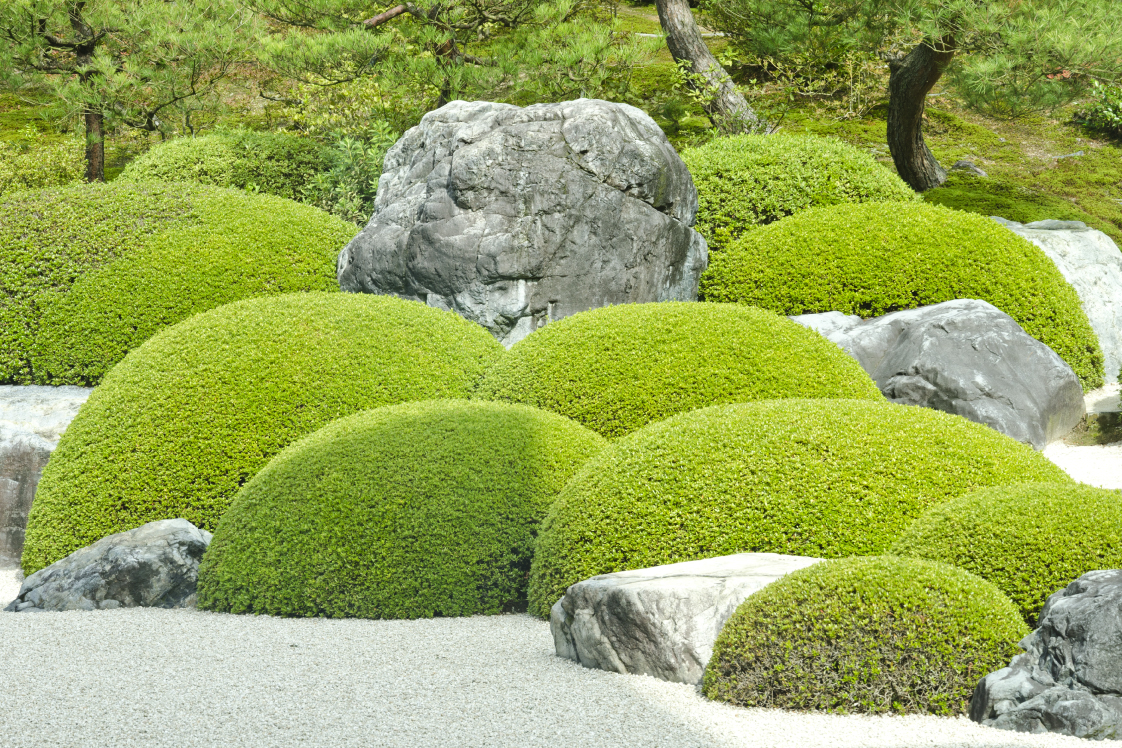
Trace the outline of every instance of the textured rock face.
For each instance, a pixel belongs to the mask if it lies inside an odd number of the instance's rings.
[[[396,295],[453,311],[484,326],[508,347],[548,321],[609,304],[696,299],[698,279],[707,264],[707,246],[692,228],[698,201],[690,173],[657,125],[642,111],[624,104],[585,99],[557,104],[540,104],[525,108],[488,102],[453,102],[427,115],[387,152],[373,216],[366,228],[340,252],[337,272],[342,290]]]
[[[1047,220],[1025,224],[994,218],[1014,232],[1040,247],[1052,260],[1066,280],[1074,287],[1103,350],[1107,383],[1119,382],[1119,371],[1122,366],[1122,253],[1108,235],[1089,228],[1083,222]]]
[[[136,529],[108,536],[33,574],[24,580],[19,595],[5,610],[16,612],[110,609],[121,607],[145,607],[178,608],[195,606],[198,565],[212,538],[211,533],[199,529],[185,519],[153,521]]]
[[[836,312],[797,316],[791,319],[816,330],[851,354],[874,380],[884,395],[894,402],[928,407],[960,415],[1039,448],[1066,435],[1083,417],[1085,408],[1081,386],[1072,369],[1052,350],[1027,334],[1013,319],[985,301],[964,299],[898,312],[865,321]]]
[[[1024,732],[1052,732],[1094,739],[1122,739],[1122,570],[1091,571],[1050,597],[1040,615],[1039,627],[1019,644],[1027,651],[1015,657],[1009,666],[987,676],[977,686],[971,704],[970,719],[985,725]]]
[[[77,387],[15,386],[0,386],[0,569],[18,566],[23,547],[26,522],[42,470],[64,431],[88,397],[92,389]]]
[[[557,655],[575,660],[587,667],[622,673],[643,674],[674,682],[700,684],[717,636],[727,619],[749,595],[786,574],[819,561],[813,558],[765,553],[746,553],[596,576],[571,586],[551,610],[550,624]]]

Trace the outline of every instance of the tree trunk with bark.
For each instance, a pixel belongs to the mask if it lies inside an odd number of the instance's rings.
[[[87,167],[86,172],[86,182],[105,182],[104,171],[104,143],[103,114],[87,110],[84,115],[86,142],[85,154]]]
[[[710,99],[703,106],[714,125],[725,132],[751,132],[761,130],[765,125],[751,108],[730,77],[709,50],[691,13],[688,0],[655,0],[661,25],[667,36],[667,45],[675,62],[686,62],[693,77],[689,85]]]
[[[946,181],[947,174],[923,140],[922,125],[927,96],[954,57],[955,49],[954,39],[945,37],[938,41],[921,43],[904,56],[890,61],[889,100],[887,119],[887,142],[897,170],[902,179],[916,191],[921,192],[937,187]]]

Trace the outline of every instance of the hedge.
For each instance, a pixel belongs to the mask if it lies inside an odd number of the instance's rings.
[[[599,574],[745,552],[771,552],[829,558],[882,553],[926,509],[959,496],[973,488],[1035,480],[1069,482],[1063,471],[1031,448],[989,428],[957,416],[923,408],[858,400],[791,399],[709,407],[664,420],[617,441],[585,466],[560,495],[543,524],[529,582],[531,611],[544,617],[570,584]]]
[[[747,231],[811,207],[874,201],[914,201],[921,199],[896,174],[882,165],[869,153],[835,138],[776,133],[771,135],[740,135],[713,139],[703,146],[684,150],[681,156],[689,168],[698,192],[699,207],[695,227],[708,241],[711,253],[717,254]]]
[[[258,132],[246,130],[237,130],[194,137],[177,138],[160,143],[128,164],[117,180],[125,182],[144,182],[148,181],[185,182],[236,188],[294,199],[301,197],[303,189],[317,173],[327,168],[322,147],[314,140],[282,132]]]
[[[1090,570],[1122,568],[1122,492],[1069,483],[1036,483],[979,490],[932,509],[913,522],[892,546],[891,553],[948,563],[971,572],[991,582],[1011,598],[1028,624],[1034,628],[1047,597]]]
[[[714,259],[701,279],[701,294],[708,301],[747,303],[786,315],[835,311],[869,317],[965,297],[986,300],[1012,317],[1033,337],[1049,346],[1070,365],[1088,391],[1103,383],[1103,355],[1076,293],[1041,249],[987,218],[934,205],[871,203],[808,210],[747,234]]]
[[[525,610],[527,577],[538,524],[558,492],[581,465],[602,448],[605,440],[570,420],[526,406],[460,401],[432,401],[379,408],[336,421],[282,451],[244,486],[221,521],[198,574],[200,607],[222,612],[301,616],[408,618],[486,614]]]
[[[476,394],[480,398],[527,404],[565,415],[612,439],[673,414],[711,405],[788,397],[834,397],[882,400],[880,392],[862,368],[839,348],[811,330],[772,313],[734,305],[665,302],[604,307],[552,322],[516,344],[486,375]]]
[[[480,375],[504,350],[485,330],[453,314],[391,297],[335,293],[298,293],[243,300],[196,315],[155,335],[111,370],[67,429],[42,476],[28,522],[22,568],[31,573],[104,536],[159,519],[182,517],[211,532],[239,488],[285,446],[334,419],[370,408],[416,400],[466,397]]]
[[[729,619],[718,636],[702,687],[709,698],[747,707],[777,707],[838,712],[965,714],[978,679],[1003,667],[1020,651],[1016,643],[1028,633],[1013,604],[993,585],[955,567],[928,561],[881,556],[828,561],[794,572],[750,596]]]

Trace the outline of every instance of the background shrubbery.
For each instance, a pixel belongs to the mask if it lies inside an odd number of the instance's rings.
[[[71,137],[47,141],[37,128],[26,127],[15,142],[0,141],[0,198],[17,191],[67,185],[80,181],[84,175],[85,166],[83,145],[79,139]]]

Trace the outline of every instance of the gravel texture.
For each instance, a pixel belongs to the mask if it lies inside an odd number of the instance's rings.
[[[909,717],[860,717],[740,709],[707,701],[691,686],[588,669],[554,656],[548,624],[525,615],[406,621],[299,619],[225,615],[186,610],[123,609],[107,611],[22,614],[0,613],[0,746],[36,747],[197,746],[364,746],[626,746],[815,748],[951,748],[955,746],[1080,746],[1078,738],[1011,733],[978,726],[963,718]],[[0,602],[15,595],[13,572],[1,572]]]
[[[1122,443],[1090,446],[1070,446],[1061,442],[1055,442],[1044,448],[1043,455],[1052,461],[1076,480],[1094,486],[1111,489],[1122,489]]]

